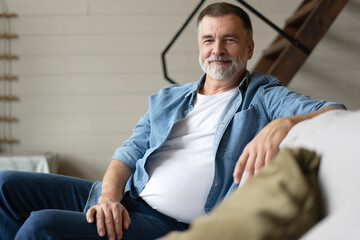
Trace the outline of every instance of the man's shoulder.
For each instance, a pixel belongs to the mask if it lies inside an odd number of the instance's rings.
[[[282,84],[275,76],[268,74],[256,72],[255,72],[250,75],[249,84],[247,85],[251,88],[257,88],[263,86],[282,86]]]
[[[177,95],[185,95],[189,93],[191,93],[197,90],[199,83],[197,82],[191,82],[183,85],[179,84],[172,84],[165,87],[161,89],[157,92],[151,95],[152,97],[159,96],[170,95],[168,96]]]

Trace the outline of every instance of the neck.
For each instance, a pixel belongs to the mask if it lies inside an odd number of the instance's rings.
[[[230,78],[219,80],[212,79],[209,75],[206,75],[206,78],[204,84],[200,87],[198,91],[200,94],[207,95],[213,95],[225,92],[230,90],[238,86],[244,77],[246,73],[246,71],[231,78]]]

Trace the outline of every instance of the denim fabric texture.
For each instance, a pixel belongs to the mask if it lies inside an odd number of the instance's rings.
[[[82,240],[107,239],[107,237],[100,238],[97,233],[96,224],[89,224],[86,220],[86,213],[83,211],[93,182],[81,179],[71,177],[49,174],[12,171],[2,171],[0,174],[0,240],[8,240],[12,239],[21,240],[39,240],[45,239],[49,240],[72,239]],[[131,239],[146,240],[155,239],[160,237],[171,231],[177,230],[179,231],[188,229],[188,225],[177,221],[158,212],[150,207],[141,198],[133,199],[127,193],[122,200],[122,203],[128,211],[132,223],[128,230],[124,231],[123,235],[123,239]]]

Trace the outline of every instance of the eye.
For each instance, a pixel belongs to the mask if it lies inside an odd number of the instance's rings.
[[[213,40],[211,39],[206,39],[202,42],[205,44],[209,44],[213,42]]]
[[[235,39],[231,38],[228,38],[224,40],[228,43],[232,43],[235,42]]]

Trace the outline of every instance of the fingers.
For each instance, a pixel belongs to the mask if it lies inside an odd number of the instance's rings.
[[[280,150],[277,148],[273,148],[272,151],[268,151],[265,158],[265,165],[266,165],[270,164],[278,152]]]
[[[279,145],[293,125],[289,119],[285,118],[281,118],[275,120],[271,122],[261,130],[257,136],[244,148],[243,152],[239,158],[238,162],[236,163],[233,175],[234,175],[234,181],[238,185],[245,169],[245,181],[251,178],[255,174],[264,166],[270,164],[277,153],[279,149]]]
[[[131,222],[129,215],[126,209],[119,203],[106,203],[100,204],[94,206],[87,211],[86,218],[89,223],[94,223],[94,214],[96,217],[96,224],[98,235],[101,237],[107,236],[109,240],[111,239],[115,240],[116,239],[121,239],[123,234],[123,228],[128,229]]]
[[[88,222],[88,223],[92,223],[94,222],[94,218],[93,216],[95,215],[96,211],[94,207],[93,207],[89,209],[86,214],[86,218]]]
[[[248,156],[245,151],[245,153],[242,154],[236,164],[234,169],[233,176],[235,184],[239,184],[241,179],[247,162]]]
[[[115,232],[117,239],[121,239],[122,237],[123,224],[124,220],[122,216],[121,210],[120,206],[113,208],[113,214],[112,212],[114,222],[113,224]]]
[[[87,211],[86,216],[88,223],[94,223],[94,216],[96,213],[96,223],[98,234],[98,235],[102,237],[105,236],[105,226],[104,224],[105,220],[105,216],[103,211],[100,210],[102,209],[98,209],[98,206],[93,206]]]
[[[248,145],[244,150],[242,154],[237,162],[235,166],[233,175],[235,184],[239,184],[242,177],[243,176],[246,182],[255,175],[266,165],[270,164],[277,152],[277,147],[276,149],[271,147],[265,146],[259,146],[254,147],[254,145]]]
[[[100,209],[98,209],[98,211],[96,213],[96,223],[98,234],[101,237],[105,236],[105,216],[104,212]]]
[[[262,151],[261,151],[257,153],[256,159],[254,163],[253,164],[253,168],[251,174],[252,172],[251,178],[254,174],[255,176],[259,170],[264,167],[265,163],[265,159],[266,153]]]
[[[256,159],[256,154],[249,154],[249,155],[245,169],[245,173],[244,178],[245,176],[245,182],[249,179],[254,175],[254,167]]]
[[[123,212],[122,210],[123,227],[124,229],[128,230],[131,223],[131,219],[130,219],[128,211],[124,208]]]
[[[104,208],[105,216],[105,229],[107,236],[109,240],[115,240],[115,231],[113,214],[111,209],[107,208],[105,210]]]

